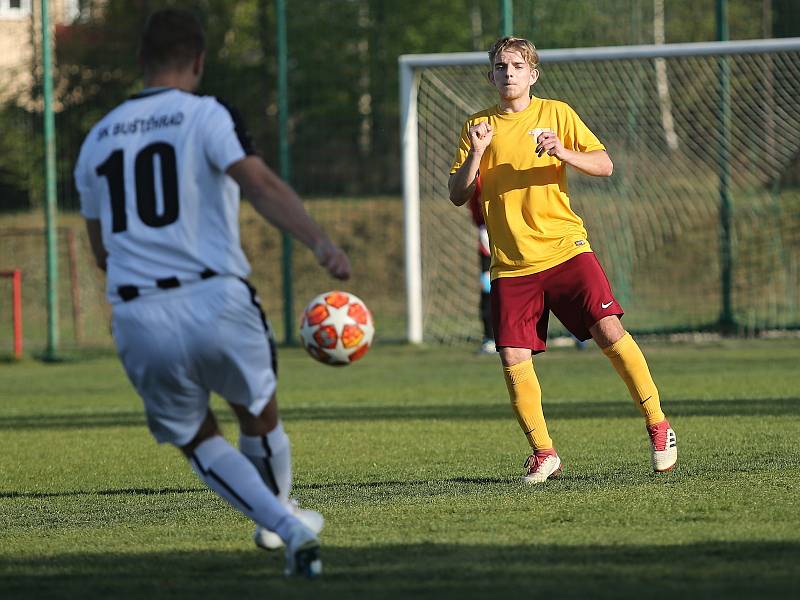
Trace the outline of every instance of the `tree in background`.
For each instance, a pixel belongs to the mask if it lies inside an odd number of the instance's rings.
[[[464,51],[489,47],[501,28],[498,0],[432,0],[412,4],[390,0],[287,0],[288,19],[290,135],[293,183],[304,195],[352,195],[399,194],[400,186],[398,82],[397,59],[401,54]],[[209,49],[202,93],[214,94],[237,106],[244,115],[261,154],[274,166],[277,160],[275,5],[271,0],[115,0],[111,2],[96,1],[86,17],[56,30],[58,167],[60,202],[63,208],[77,208],[71,180],[71,168],[87,128],[141,85],[135,58],[137,38],[147,13],[170,4],[195,10],[206,27]],[[530,38],[541,48],[653,43],[653,0],[571,0],[568,11],[559,0],[516,1],[514,19],[516,33]],[[41,115],[12,106],[0,107],[0,188],[3,208],[30,205],[31,189],[38,188],[40,144],[35,137]],[[775,36],[800,35],[800,9],[794,0],[729,0],[731,39],[761,38],[767,18]],[[664,38],[666,43],[715,39],[714,3],[685,0],[664,2]]]

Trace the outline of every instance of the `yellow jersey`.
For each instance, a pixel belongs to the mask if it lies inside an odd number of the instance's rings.
[[[566,176],[567,164],[546,154],[538,157],[535,151],[538,134],[549,131],[556,133],[566,149],[584,152],[606,149],[570,106],[563,102],[533,96],[527,109],[516,113],[504,113],[496,106],[470,116],[463,127],[451,173],[455,173],[465,161],[470,148],[468,129],[473,125],[485,121],[494,129],[492,141],[482,156],[479,170],[482,184],[481,205],[490,239],[492,278],[529,275],[551,268],[581,253],[591,251],[583,221],[571,209]]]

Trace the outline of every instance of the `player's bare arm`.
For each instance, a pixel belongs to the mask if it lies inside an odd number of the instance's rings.
[[[584,173],[592,176],[607,177],[613,173],[613,163],[605,150],[598,150],[587,152],[579,152],[566,149],[556,134],[552,132],[545,132],[538,136],[536,149],[537,155],[541,156],[546,153],[563,161]]]
[[[313,251],[318,263],[337,279],[349,279],[351,271],[349,260],[344,251],[334,244],[307,212],[297,194],[257,156],[248,156],[228,167],[227,174],[235,180],[258,213],[272,224],[296,237]]]
[[[464,164],[454,173],[450,177],[448,183],[450,200],[455,206],[460,206],[466,203],[473,195],[476,183],[476,179],[482,155],[491,142],[493,134],[493,129],[487,122],[480,122],[470,127],[468,131],[471,147]]]
[[[86,227],[91,249],[97,265],[101,270],[106,271],[108,253],[103,243],[102,238],[101,223],[99,219],[86,219]]]

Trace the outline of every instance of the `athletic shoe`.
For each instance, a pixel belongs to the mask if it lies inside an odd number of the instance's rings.
[[[655,472],[663,472],[671,470],[677,462],[677,452],[676,435],[674,431],[670,426],[669,422],[666,420],[656,424],[647,426],[651,447],[651,459],[653,468]]]
[[[481,355],[486,355],[493,354],[497,353],[495,342],[493,339],[486,338],[482,342],[477,353]]]
[[[322,574],[322,564],[320,556],[320,544],[315,534],[308,528],[300,523],[296,523],[290,530],[287,539],[285,553],[286,562],[284,572],[284,576],[302,576],[312,580]]]
[[[295,499],[290,499],[290,503],[289,507],[293,515],[304,525],[316,535],[318,535],[324,526],[324,518],[319,512],[307,509],[300,509]],[[269,551],[276,550],[284,546],[283,540],[275,532],[257,525],[253,537],[256,546]]]
[[[557,477],[562,471],[562,464],[560,458],[554,449],[533,452],[526,460],[525,465],[526,473],[523,478],[524,483],[532,484],[543,483],[548,479]]]

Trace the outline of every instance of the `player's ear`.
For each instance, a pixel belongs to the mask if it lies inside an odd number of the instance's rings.
[[[138,51],[136,57],[137,63],[142,73],[146,73],[148,69],[141,51]]]
[[[539,73],[538,69],[532,69],[531,72],[530,81],[530,85],[532,85],[537,81],[539,77]]]
[[[204,68],[204,62],[206,54],[205,51],[203,51],[195,57],[192,67],[192,73],[197,76],[201,76]]]
[[[494,84],[494,77],[493,72],[491,69],[488,73],[487,71],[487,77],[489,81],[493,86]]]

